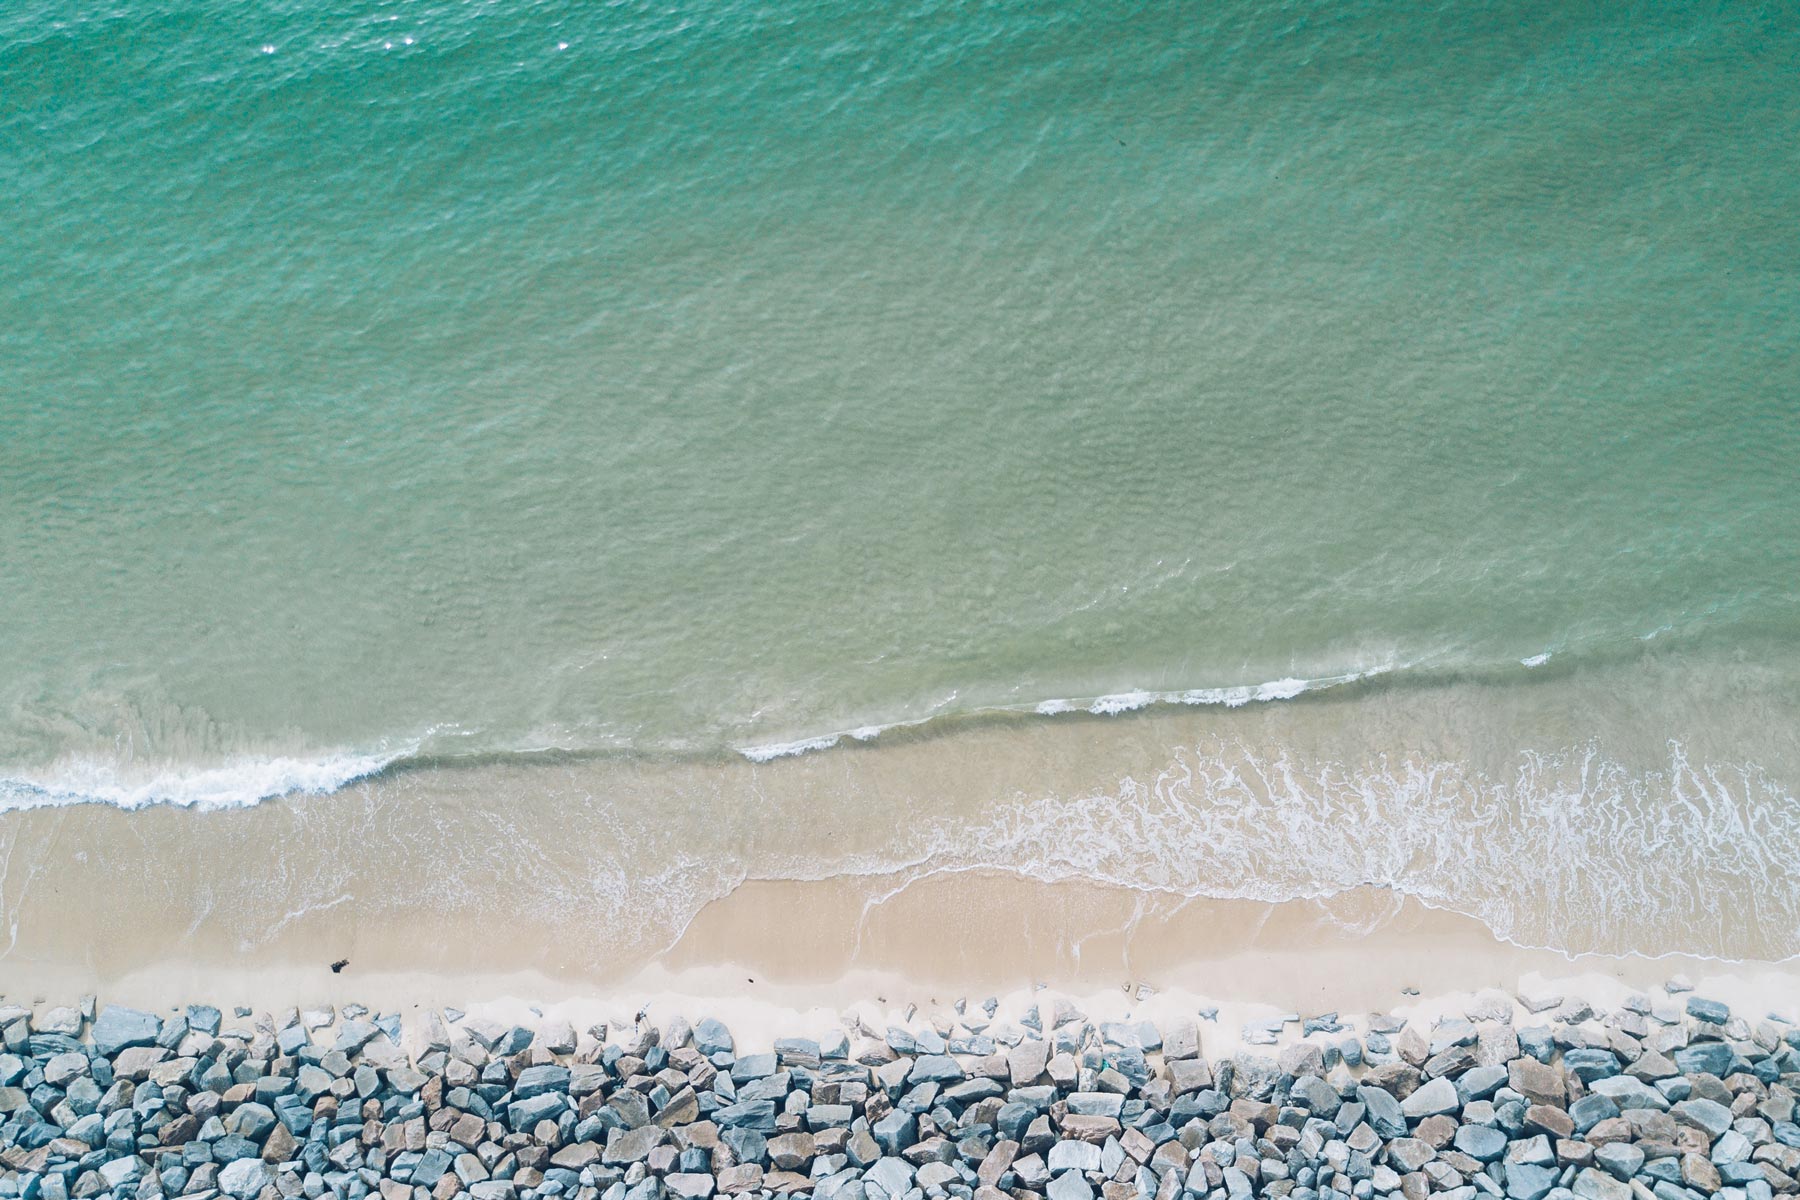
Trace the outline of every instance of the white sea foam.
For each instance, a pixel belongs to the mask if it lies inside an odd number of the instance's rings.
[[[741,748],[738,753],[753,762],[760,763],[830,748],[838,744],[843,735],[835,733],[788,742],[773,743]]]
[[[412,751],[372,754],[339,753],[310,758],[297,757],[241,758],[213,766],[163,765],[149,768],[90,760],[65,761],[40,772],[20,772],[0,777],[0,811],[85,803],[104,803],[131,810],[157,804],[204,809],[237,808],[287,794],[326,794],[379,771]]]
[[[1629,769],[1590,744],[1551,754],[1521,751],[1510,775],[1491,777],[1457,761],[1372,753],[1361,761],[1333,762],[1221,740],[1178,751],[1162,771],[1122,780],[1114,791],[1029,796],[932,832],[930,844],[908,855],[920,872],[997,868],[1047,882],[1078,880],[1184,895],[1276,902],[1334,895],[1370,885],[1476,917],[1505,940],[1569,952],[1655,950],[1744,956],[1767,947],[1782,955],[1800,953],[1800,896],[1787,867],[1800,852],[1800,811],[1787,787],[1751,763],[1697,763],[1675,742],[1660,769]]]
[[[1383,674],[1391,668],[1377,668],[1310,679],[1288,677],[1252,685],[1166,691],[1138,690],[1088,697],[1054,698],[1027,705],[1002,705],[973,710],[965,715],[1005,713],[1051,716],[1077,712],[1103,716],[1119,715],[1158,705],[1215,706],[1235,708],[1250,704],[1290,700],[1302,694]],[[756,763],[833,748],[846,737],[869,742],[887,731],[924,725],[940,715],[886,724],[874,724],[790,741],[743,747],[737,752]]]
[[[1534,668],[1548,662],[1552,656],[1551,652],[1547,651],[1521,659],[1520,664],[1528,668]]]

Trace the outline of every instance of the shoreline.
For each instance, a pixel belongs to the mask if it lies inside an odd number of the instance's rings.
[[[876,999],[928,1009],[951,997],[1058,989],[1099,1011],[1140,991],[1222,1011],[1391,1011],[1456,1000],[1486,990],[1545,992],[1561,989],[1604,997],[1655,987],[1675,973],[1689,976],[1731,1003],[1767,1006],[1800,991],[1800,962],[1733,961],[1685,955],[1572,955],[1504,943],[1477,920],[1370,887],[1331,898],[1273,903],[1181,898],[1084,883],[1047,884],[989,871],[931,875],[746,882],[703,907],[672,943],[626,971],[555,956],[534,941],[544,930],[432,920],[426,915],[348,928],[300,925],[259,948],[188,942],[143,961],[108,961],[90,944],[67,940],[51,953],[6,953],[0,995],[11,1001],[99,992],[142,1007],[163,1008],[201,992],[264,1008],[360,1002],[386,1006],[575,1005],[580,1013],[721,1006],[753,1014],[756,1027]]]

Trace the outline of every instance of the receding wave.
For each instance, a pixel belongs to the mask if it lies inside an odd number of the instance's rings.
[[[1055,698],[1031,704],[1005,705],[940,714],[944,718],[972,718],[987,715],[1019,715],[1056,716],[1075,712],[1105,717],[1133,712],[1160,705],[1241,707],[1253,703],[1265,703],[1293,699],[1306,693],[1385,675],[1390,668],[1377,668],[1309,679],[1287,678],[1249,685],[1164,691],[1138,690],[1078,698]],[[924,718],[800,738],[741,747],[737,752],[756,764],[836,747],[846,738],[865,742],[896,729],[917,729],[935,718]]]
[[[899,735],[936,737],[985,721],[1031,721],[1069,716],[1116,717],[1156,709],[1208,707],[1231,709],[1277,704],[1366,685],[1406,688],[1480,679],[1500,683],[1547,676],[1552,650],[1489,665],[1421,660],[1363,667],[1309,677],[1288,676],[1249,684],[1163,690],[1140,689],[1013,703],[937,707],[923,716],[747,744],[661,746],[657,744],[558,744],[537,734],[513,742],[452,726],[436,726],[394,748],[344,749],[313,755],[240,753],[220,761],[185,763],[176,759],[150,765],[134,760],[113,763],[96,754],[71,755],[45,766],[0,765],[0,811],[82,803],[103,803],[130,810],[158,804],[207,810],[240,807],[288,795],[323,795],[395,768],[475,767],[508,759],[539,763],[549,758],[635,757],[650,760],[709,760],[722,756],[762,764],[860,743],[885,742]],[[1553,669],[1565,675],[1579,666],[1558,646]],[[1582,658],[1591,665],[1606,661],[1599,655]]]
[[[405,751],[382,754],[331,754],[314,758],[282,756],[264,758],[246,757],[213,766],[164,765],[147,769],[90,761],[65,762],[40,774],[24,773],[0,777],[0,811],[82,803],[104,803],[128,810],[159,804],[200,809],[243,807],[280,796],[297,794],[326,795],[352,782],[376,774],[407,755]]]
[[[1477,918],[1505,941],[1575,953],[1591,950],[1787,956],[1800,953],[1800,896],[1790,866],[1800,855],[1800,807],[1789,787],[1752,762],[1696,761],[1679,742],[1669,742],[1664,763],[1651,769],[1626,767],[1593,742],[1553,752],[1520,751],[1507,775],[1493,776],[1459,761],[1377,753],[1353,762],[1324,761],[1291,752],[1219,740],[1178,750],[1161,771],[1124,778],[1112,790],[1018,797],[966,825],[944,829],[920,860],[922,873],[944,869],[1001,869],[1045,882],[1077,880],[1198,897],[1281,901],[1324,898],[1371,885]]]

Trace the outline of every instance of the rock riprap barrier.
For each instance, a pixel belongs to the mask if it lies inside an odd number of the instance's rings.
[[[1800,1032],[1775,1018],[1749,1020],[1699,996],[1635,996],[1606,1014],[1576,1000],[1525,1003],[1491,993],[1428,1025],[1377,1015],[1355,1023],[1297,1016],[1245,1029],[1247,1040],[1290,1043],[1203,1057],[1202,1036],[1227,1040],[1202,1018],[1092,1022],[1067,1001],[1044,999],[1015,1021],[997,1019],[994,1001],[876,1030],[856,1019],[826,1039],[779,1039],[769,1051],[743,1052],[718,1020],[672,1020],[580,1034],[559,1018],[516,1026],[449,1010],[403,1032],[399,1019],[349,1007],[222,1020],[219,1009],[197,1005],[165,1017],[125,1007],[0,1008],[0,1196],[36,1200],[111,1198],[470,1200],[686,1200],[805,1192],[821,1200],[1183,1200],[1373,1200],[1693,1200],[1765,1200],[1799,1191]]]

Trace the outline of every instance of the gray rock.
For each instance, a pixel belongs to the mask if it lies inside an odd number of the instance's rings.
[[[1036,1039],[1026,1039],[1007,1052],[1007,1059],[1010,1078],[1014,1087],[1032,1086],[1043,1074],[1048,1064],[1049,1043]]]
[[[1502,1086],[1508,1084],[1509,1072],[1505,1065],[1476,1066],[1464,1074],[1459,1081],[1460,1086],[1470,1099],[1487,1099]]]
[[[1302,1041],[1289,1046],[1282,1051],[1278,1060],[1281,1073],[1291,1077],[1312,1076],[1322,1076],[1325,1071],[1323,1049],[1315,1043]]]
[[[98,1173],[108,1189],[115,1190],[137,1183],[143,1173],[143,1162],[135,1156],[114,1158],[98,1166]]]
[[[1401,1137],[1406,1135],[1408,1126],[1403,1106],[1387,1091],[1367,1085],[1358,1087],[1357,1096],[1366,1107],[1367,1120],[1376,1133],[1385,1138]]]
[[[268,1166],[259,1158],[240,1158],[226,1164],[218,1173],[218,1186],[223,1192],[240,1200],[251,1200],[273,1181]]]
[[[643,1161],[666,1137],[666,1131],[656,1125],[647,1125],[634,1129],[615,1129],[610,1131],[603,1156],[603,1162],[610,1164],[628,1164]]]
[[[1094,1200],[1093,1189],[1081,1172],[1070,1171],[1054,1177],[1046,1187],[1045,1194],[1049,1200]]]
[[[951,1184],[961,1180],[961,1176],[955,1168],[945,1163],[932,1161],[919,1166],[915,1179],[917,1186],[928,1191],[936,1190],[941,1191]]]
[[[1199,1036],[1196,1022],[1187,1018],[1176,1018],[1168,1023],[1163,1032],[1163,1056],[1166,1062],[1196,1058],[1199,1054]]]
[[[334,1046],[335,1050],[347,1056],[353,1056],[383,1031],[373,1023],[360,1020],[347,1020],[340,1026]]]
[[[1506,1153],[1507,1139],[1503,1132],[1490,1126],[1474,1125],[1462,1125],[1452,1139],[1455,1149],[1481,1162],[1495,1162]]]
[[[559,1017],[546,1019],[537,1031],[536,1044],[553,1054],[566,1054],[574,1052],[578,1044],[578,1037],[572,1025],[568,1020]],[[390,1037],[396,1037],[395,1033],[389,1030]]]
[[[1669,1101],[1662,1093],[1639,1079],[1629,1076],[1615,1076],[1595,1081],[1589,1085],[1592,1094],[1607,1097],[1622,1111],[1637,1109],[1653,1109],[1659,1111],[1668,1111]]]
[[[775,1127],[775,1105],[771,1099],[752,1099],[721,1107],[714,1111],[713,1120],[720,1125],[753,1129],[771,1133]]]
[[[569,1069],[558,1064],[542,1064],[528,1067],[520,1073],[514,1085],[513,1094],[515,1099],[522,1100],[550,1093],[568,1093],[571,1076]]]
[[[1683,1101],[1673,1106],[1673,1114],[1677,1123],[1703,1130],[1709,1137],[1715,1139],[1731,1128],[1733,1120],[1731,1110],[1718,1102],[1703,1098],[1698,1098]]]
[[[1710,1074],[1722,1078],[1730,1074],[1735,1056],[1728,1045],[1722,1042],[1705,1042],[1676,1049],[1671,1055],[1678,1070],[1685,1074]]]
[[[1509,1163],[1505,1165],[1505,1189],[1508,1200],[1543,1200],[1555,1185],[1560,1173],[1549,1167],[1529,1164]]]
[[[1306,1075],[1297,1079],[1290,1091],[1290,1102],[1304,1104],[1310,1113],[1327,1120],[1332,1119],[1338,1111],[1342,1102],[1335,1088],[1316,1075]]]
[[[1440,1077],[1427,1082],[1401,1102],[1401,1110],[1410,1119],[1421,1119],[1428,1116],[1455,1112],[1462,1106],[1454,1083],[1447,1078]]]
[[[1578,1172],[1570,1188],[1581,1200],[1632,1200],[1632,1189],[1625,1183],[1593,1167],[1587,1167]]]
[[[693,1034],[695,1047],[700,1053],[709,1057],[716,1054],[732,1052],[735,1048],[735,1042],[729,1031],[720,1021],[710,1017],[703,1019],[694,1026]]]
[[[679,1200],[707,1200],[714,1193],[715,1183],[713,1175],[709,1173],[696,1172],[690,1173],[672,1173],[662,1180],[668,1192]]]
[[[1608,1097],[1596,1094],[1589,1094],[1569,1105],[1568,1116],[1574,1121],[1576,1134],[1584,1134],[1601,1121],[1618,1116],[1620,1111],[1615,1103]]]
[[[507,1124],[516,1132],[529,1132],[540,1120],[556,1120],[568,1107],[566,1096],[553,1093],[547,1093],[512,1102],[506,1106]]]
[[[260,1103],[250,1102],[239,1105],[225,1119],[225,1127],[228,1132],[259,1143],[276,1124],[275,1113],[268,1107]]]
[[[730,1077],[736,1082],[741,1083],[774,1075],[778,1065],[776,1055],[772,1053],[739,1056],[731,1067]]]
[[[161,1028],[160,1020],[151,1013],[110,1004],[102,1011],[92,1027],[90,1036],[96,1051],[109,1058],[128,1047],[154,1045]]]
[[[966,1072],[954,1058],[940,1054],[928,1054],[917,1057],[907,1078],[909,1083],[916,1084],[923,1082],[956,1082],[966,1078]]]
[[[880,1159],[863,1173],[865,1186],[879,1190],[881,1194],[896,1200],[904,1196],[912,1185],[915,1173],[910,1164],[899,1158],[888,1156]]]
[[[44,1082],[55,1088],[66,1088],[68,1084],[77,1078],[88,1073],[89,1067],[87,1056],[77,1051],[53,1055],[43,1067]]]
[[[32,1023],[34,1031],[39,1033],[58,1034],[71,1037],[79,1036],[83,1023],[83,1018],[79,1009],[72,1007],[57,1007],[49,1010],[42,1015],[34,1019]]]
[[[1721,1002],[1690,995],[1685,1006],[1687,1014],[1701,1021],[1717,1025],[1724,1025],[1730,1018],[1730,1008]]]
[[[1126,1097],[1123,1093],[1113,1092],[1077,1092],[1068,1096],[1066,1101],[1069,1112],[1085,1116],[1096,1116],[1116,1118],[1120,1116]]]
[[[1102,1152],[1100,1147],[1089,1142],[1068,1139],[1064,1139],[1054,1143],[1046,1157],[1047,1167],[1053,1174],[1065,1171],[1099,1171],[1101,1167]]]
[[[884,1116],[871,1127],[871,1133],[884,1155],[896,1156],[917,1139],[917,1122],[912,1114],[903,1110],[896,1110]]]
[[[1627,1181],[1641,1169],[1645,1161],[1645,1153],[1635,1145],[1625,1142],[1610,1142],[1597,1148],[1595,1152],[1595,1164],[1619,1179]]]

